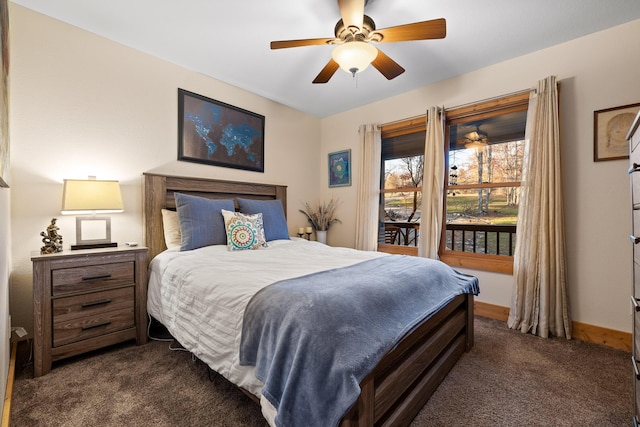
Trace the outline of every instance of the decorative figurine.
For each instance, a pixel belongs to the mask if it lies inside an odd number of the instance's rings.
[[[57,219],[52,217],[51,223],[46,230],[39,234],[43,237],[42,241],[44,245],[41,249],[41,254],[49,254],[53,253],[62,252],[63,248],[63,243],[62,236],[58,232],[59,228],[56,224]]]

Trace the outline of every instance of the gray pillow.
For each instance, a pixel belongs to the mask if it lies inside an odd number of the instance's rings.
[[[181,243],[180,250],[185,251],[211,245],[226,245],[226,232],[223,217],[221,211],[223,209],[233,211],[235,209],[233,200],[227,199],[214,200],[180,193],[174,193],[181,234]]]

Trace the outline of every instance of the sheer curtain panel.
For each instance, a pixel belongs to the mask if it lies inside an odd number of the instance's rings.
[[[554,75],[538,82],[537,91],[531,93],[526,128],[526,143],[518,218],[516,246],[514,256],[514,285],[508,327],[543,337],[553,336],[571,338],[571,324],[567,294],[565,242],[560,148],[557,81]]]
[[[444,110],[438,107],[430,107],[427,114],[426,133],[423,176],[422,198],[418,252],[419,256],[435,259],[438,259],[438,249],[442,226],[442,216],[444,176],[444,124],[445,118]]]
[[[357,189],[356,212],[356,234],[355,245],[356,249],[373,251],[377,250],[379,213],[379,199],[381,159],[381,133],[379,124],[364,124],[359,126],[359,136],[360,160],[358,164],[359,176],[359,183]]]

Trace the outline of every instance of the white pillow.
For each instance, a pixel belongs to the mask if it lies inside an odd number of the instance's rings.
[[[181,234],[179,221],[177,212],[172,210],[162,209],[163,225],[163,229],[164,233],[165,243],[168,249],[173,250],[180,250],[181,244]]]

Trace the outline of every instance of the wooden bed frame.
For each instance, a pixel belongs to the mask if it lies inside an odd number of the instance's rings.
[[[473,347],[473,294],[465,294],[456,297],[431,317],[417,326],[383,357],[377,366],[361,383],[361,393],[359,399],[343,418],[341,426],[346,427],[385,426],[404,426],[409,425],[463,353]],[[286,214],[286,186],[216,180],[212,179],[179,177],[150,173],[144,173],[144,207],[145,243],[149,250],[149,260],[166,249],[163,232],[161,209],[175,209],[174,191],[214,199],[225,199],[238,197],[260,199],[278,199],[282,201]]]

